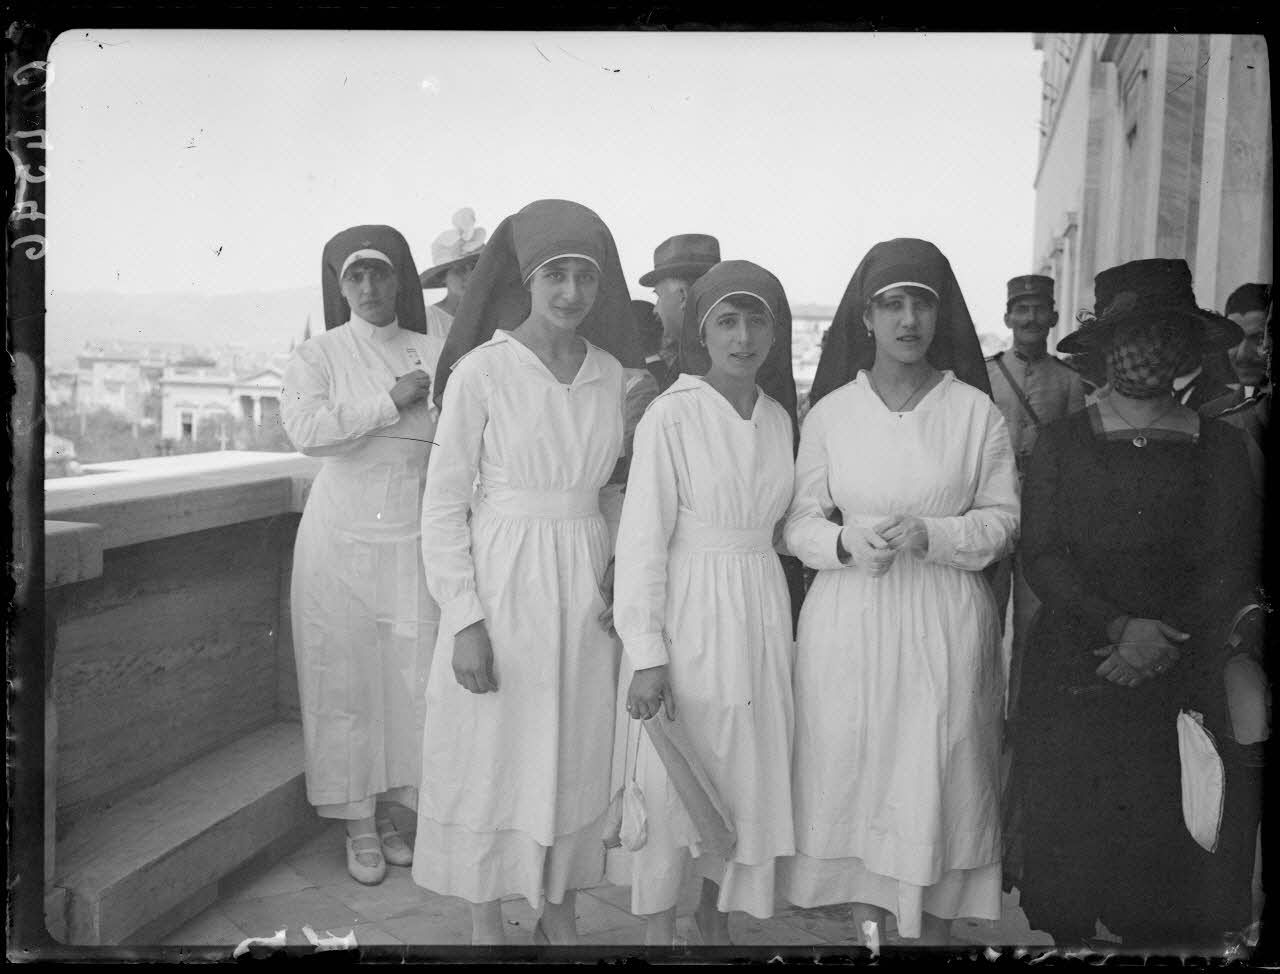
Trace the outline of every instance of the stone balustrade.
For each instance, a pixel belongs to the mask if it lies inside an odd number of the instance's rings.
[[[319,461],[294,454],[222,452],[91,465],[84,476],[46,481],[46,644],[47,650],[46,913],[51,933],[64,943],[146,943],[213,899],[220,877],[253,858],[269,854],[315,825],[305,799],[288,599],[294,533]]]

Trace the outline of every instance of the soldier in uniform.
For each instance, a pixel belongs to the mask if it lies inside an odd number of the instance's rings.
[[[1012,347],[986,359],[992,395],[1007,423],[1021,479],[1039,430],[1045,425],[1085,406],[1084,384],[1077,372],[1047,351],[1047,336],[1059,319],[1054,302],[1052,277],[1025,274],[1009,281],[1004,322],[1012,333]],[[1004,641],[1004,665],[1008,686],[1007,703],[1017,692],[1017,669],[1010,663],[1020,659],[1026,635],[1039,603],[1024,579],[1016,552],[992,567],[989,576],[995,594],[1003,631],[1011,589],[1014,615],[1011,640],[1007,632]]]

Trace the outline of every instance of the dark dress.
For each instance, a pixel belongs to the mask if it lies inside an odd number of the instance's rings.
[[[1251,751],[1231,742],[1221,677],[1222,641],[1234,610],[1248,599],[1258,580],[1259,515],[1242,434],[1223,423],[1202,419],[1199,435],[1151,433],[1146,447],[1136,448],[1130,435],[1103,434],[1096,406],[1047,426],[1035,446],[1024,487],[1022,541],[1028,581],[1043,604],[1029,641],[1011,733],[1014,746],[1007,831],[1014,844],[1006,864],[1032,927],[1050,932],[1061,945],[1092,937],[1096,918],[1131,945],[1221,944],[1223,933],[1249,924],[1260,773]],[[1211,855],[1196,845],[1183,824],[1176,717],[1181,707],[1201,711],[1223,754],[1228,779],[1219,849]],[[1106,624],[1119,615],[1160,619],[1192,634],[1175,668],[1132,689],[1111,683],[1094,673],[1104,658],[1091,652],[1108,644]]]

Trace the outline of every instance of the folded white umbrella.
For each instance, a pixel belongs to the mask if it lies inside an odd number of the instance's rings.
[[[670,720],[662,713],[642,722],[697,833],[700,850],[726,859],[730,858],[737,842],[731,816],[696,754],[679,722]]]

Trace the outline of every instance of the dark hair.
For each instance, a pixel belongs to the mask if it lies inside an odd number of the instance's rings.
[[[1258,283],[1248,283],[1240,286],[1228,297],[1224,311],[1227,316],[1237,313],[1245,314],[1254,311],[1266,311],[1271,299],[1270,285]]]
[[[772,319],[773,315],[765,302],[761,299],[751,295],[741,294],[733,294],[721,299],[717,304],[724,303],[737,310],[743,312],[764,311]]]

